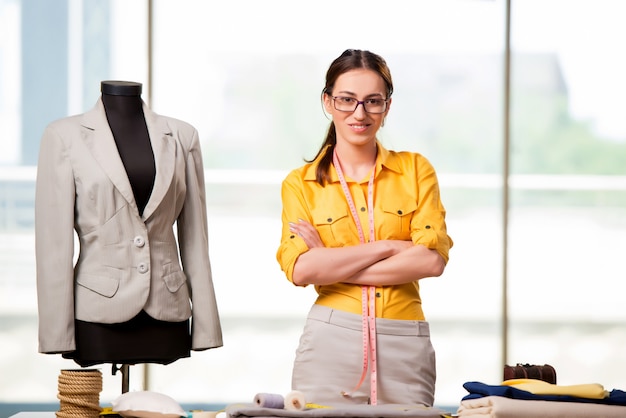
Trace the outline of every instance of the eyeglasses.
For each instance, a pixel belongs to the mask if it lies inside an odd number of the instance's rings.
[[[364,110],[369,113],[376,114],[385,113],[389,99],[371,98],[360,101],[352,97],[340,96],[332,96],[335,110],[346,112],[355,112],[359,105],[363,105]]]

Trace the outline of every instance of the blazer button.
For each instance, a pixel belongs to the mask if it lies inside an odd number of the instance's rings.
[[[143,263],[139,263],[137,267],[138,272],[143,274],[144,273],[148,272],[149,268],[147,263],[141,262]]]
[[[143,237],[139,236],[136,236],[133,241],[135,246],[140,248],[144,246],[145,245],[145,241]]]

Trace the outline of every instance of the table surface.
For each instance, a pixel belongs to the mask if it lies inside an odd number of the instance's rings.
[[[20,412],[16,414],[9,417],[10,418],[55,418],[56,416],[55,412]]]

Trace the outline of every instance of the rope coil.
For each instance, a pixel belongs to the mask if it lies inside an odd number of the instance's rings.
[[[86,418],[98,418],[101,410],[99,399],[102,388],[102,374],[99,370],[89,369],[83,370],[62,370],[58,378],[58,394],[57,396],[60,401],[60,409],[56,413],[57,418],[73,418],[77,417]]]

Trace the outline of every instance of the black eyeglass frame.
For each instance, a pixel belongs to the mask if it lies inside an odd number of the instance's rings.
[[[363,105],[363,108],[365,112],[373,114],[381,114],[387,112],[388,103],[390,99],[388,97],[387,99],[375,98],[366,99],[362,101],[356,100],[355,98],[347,96],[330,96],[333,101],[334,108],[338,111],[344,112],[348,112],[352,113],[356,111],[359,105]],[[338,109],[336,103],[336,99],[348,99],[355,100],[356,104],[353,110],[348,110]],[[384,109],[379,112],[372,112],[367,110],[366,102],[369,100],[382,100],[384,103]]]

